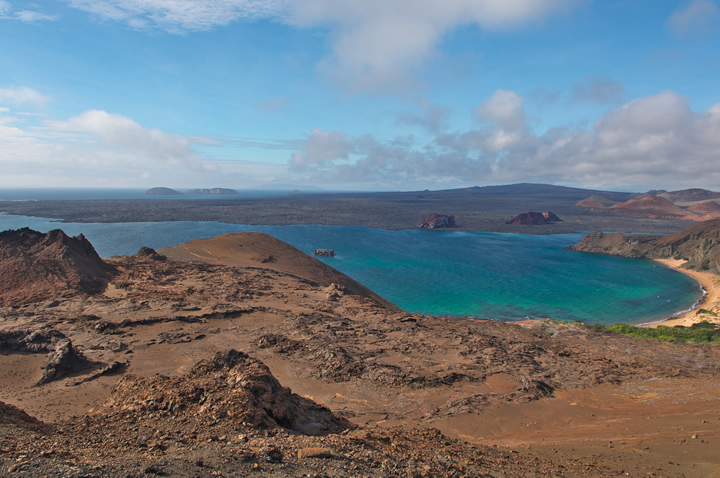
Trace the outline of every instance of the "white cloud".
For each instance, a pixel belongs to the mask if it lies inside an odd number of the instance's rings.
[[[144,184],[143,175],[161,182],[175,180],[175,184],[195,184],[217,175],[219,171],[215,165],[194,151],[192,138],[145,127],[127,117],[96,110],[88,111],[64,121],[48,121],[41,118],[14,113],[8,108],[0,108],[0,144],[4,145],[0,152],[0,168],[3,172],[1,180],[3,186],[10,186],[11,178],[32,178],[32,184],[47,186],[62,184],[66,186],[112,186],[137,187]]]
[[[52,21],[57,20],[55,16],[36,11],[28,10],[21,10],[14,13],[15,18],[23,22],[32,23],[40,21]]]
[[[298,0],[292,2],[292,15],[288,20],[304,26],[328,27],[334,33],[333,55],[323,63],[322,70],[343,83],[351,90],[399,92],[413,83],[412,73],[432,54],[444,35],[459,26],[473,24],[488,29],[503,29],[535,21],[555,12],[567,9],[579,2],[575,0],[512,0],[501,2],[493,0],[392,0]]]
[[[343,132],[331,132],[318,129],[314,129],[311,134],[302,147],[303,152],[293,154],[290,161],[290,165],[291,169],[301,171],[311,167],[323,167],[331,165],[335,160],[347,160],[349,155],[354,148]]]
[[[679,37],[684,36],[689,33],[694,33],[701,32],[709,28],[720,16],[720,8],[711,0],[692,0],[685,8],[681,8],[675,11],[668,19],[666,23],[673,33],[675,35]]]
[[[348,149],[356,157],[354,161],[324,159],[321,169],[310,163],[305,164],[305,175],[326,181],[347,181],[386,184],[393,180],[401,184],[421,180],[428,184],[493,184],[525,181],[548,182],[611,189],[676,189],[692,187],[716,189],[720,180],[720,103],[700,113],[692,111],[687,100],[675,92],[669,91],[631,101],[607,113],[597,120],[592,130],[551,129],[541,135],[532,134],[526,123],[522,97],[511,91],[498,90],[475,111],[479,118],[488,122],[481,128],[459,133],[436,135],[424,144],[412,145],[383,143],[371,137],[345,138],[349,143]]]
[[[319,65],[320,70],[343,85],[349,91],[393,92],[400,91],[415,83],[414,74],[434,52],[445,34],[460,26],[475,25],[485,29],[507,29],[542,19],[549,15],[567,10],[583,0],[443,0],[327,0],[66,0],[69,5],[106,20],[123,22],[134,28],[159,28],[172,33],[208,30],[240,20],[268,19],[300,27],[327,29],[330,33],[332,54]]]
[[[155,128],[146,128],[132,120],[123,116],[98,110],[89,110],[66,121],[54,122],[48,122],[49,127],[56,132],[67,133],[79,133],[87,141],[91,143],[97,142],[102,146],[117,150],[138,153],[149,159],[163,161],[170,165],[182,165],[200,169],[204,167],[203,163],[193,150],[189,140],[185,137],[164,132]]]
[[[33,10],[24,9],[13,12],[12,6],[8,0],[0,0],[0,19],[11,19],[18,20],[29,23],[33,23],[38,21],[55,20],[55,17],[51,15]]]
[[[48,100],[48,98],[35,90],[28,87],[5,87],[0,89],[0,104],[10,104],[14,105],[27,104],[44,105]]]
[[[286,7],[285,0],[119,0],[65,0],[69,5],[108,20],[124,22],[135,28],[159,28],[175,34],[189,31],[204,31],[242,19],[274,18],[282,15]]]

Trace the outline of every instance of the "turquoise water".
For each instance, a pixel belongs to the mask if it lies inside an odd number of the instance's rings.
[[[563,248],[580,241],[582,234],[539,236],[508,234],[413,230],[391,231],[352,226],[248,226],[209,222],[177,222],[92,224],[60,223],[41,218],[0,215],[0,230],[28,227],[45,232],[59,227],[71,235],[85,234],[101,256],[134,254],[142,246],[157,248],[176,245],[189,240],[242,231],[255,231],[268,233],[308,253],[317,248],[330,248],[336,250],[337,257],[321,259],[408,311],[440,316],[460,316],[506,320],[548,317],[565,321],[579,320],[589,323],[644,323],[669,317],[677,312],[691,308],[701,295],[698,285],[692,278],[649,262],[570,252]]]

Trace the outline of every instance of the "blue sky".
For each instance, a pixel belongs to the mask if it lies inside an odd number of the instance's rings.
[[[526,182],[633,191],[701,187],[720,191],[720,6],[716,0],[433,0],[0,0],[0,187],[227,187],[241,189],[277,184],[338,190],[415,190]]]

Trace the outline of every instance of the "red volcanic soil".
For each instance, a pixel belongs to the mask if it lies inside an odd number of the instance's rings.
[[[655,218],[656,217],[673,217],[678,218],[692,215],[687,211],[677,206],[665,198],[654,196],[650,196],[639,199],[633,199],[610,207],[609,210],[617,214]]]
[[[698,203],[691,206],[688,209],[693,212],[702,215],[711,215],[715,217],[720,216],[720,204],[714,201],[705,201],[707,202]]]
[[[200,262],[238,267],[256,267],[291,274],[326,287],[334,283],[346,289],[349,293],[373,299],[391,309],[398,308],[367,288],[319,260],[308,255],[288,244],[264,233],[242,232],[222,235],[213,238],[193,240],[174,247],[158,249],[159,253],[173,260],[185,262]]]
[[[576,206],[587,208],[603,209],[608,208],[618,203],[617,202],[598,195],[594,195],[587,198],[576,203]]]

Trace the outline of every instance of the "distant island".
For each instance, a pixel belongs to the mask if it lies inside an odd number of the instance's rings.
[[[186,189],[181,192],[171,188],[163,187],[154,187],[144,192],[145,195],[164,195],[168,196],[173,195],[194,194],[213,195],[235,195],[239,194],[237,190],[226,188],[204,188]]]
[[[189,189],[184,191],[184,193],[191,194],[203,194],[224,195],[237,195],[238,193],[235,189],[221,188],[202,188],[200,189]]]
[[[164,187],[155,187],[148,190],[143,194],[148,195],[182,195],[182,193],[176,190],[170,188]]]

